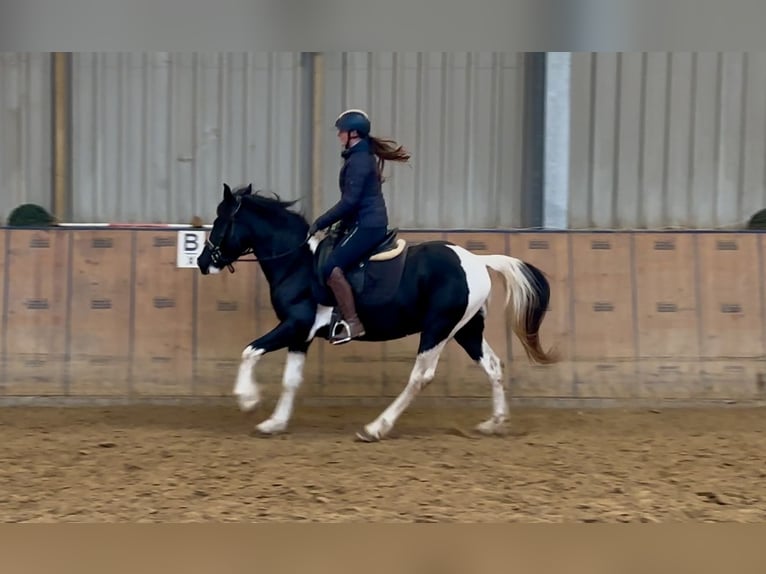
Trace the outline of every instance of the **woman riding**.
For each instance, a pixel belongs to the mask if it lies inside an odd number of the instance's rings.
[[[344,112],[338,117],[335,123],[343,150],[341,154],[344,160],[339,176],[341,200],[311,224],[309,236],[340,222],[345,234],[332,252],[322,270],[322,278],[335,295],[343,320],[344,331],[330,339],[333,344],[344,343],[364,335],[365,330],[357,315],[353,293],[344,273],[357,264],[383,241],[388,231],[388,217],[386,203],[382,193],[383,171],[385,161],[407,162],[411,155],[393,140],[378,138],[370,135],[371,124],[367,114],[361,110],[352,109]]]

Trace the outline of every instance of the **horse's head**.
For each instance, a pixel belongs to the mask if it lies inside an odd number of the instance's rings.
[[[266,261],[268,265],[281,265],[300,252],[305,244],[306,234],[309,226],[303,216],[289,210],[297,201],[283,201],[278,196],[270,197],[263,196],[259,192],[253,193],[252,185],[241,187],[233,192],[228,185],[224,184],[223,200],[218,205],[215,219],[204,248],[197,261],[201,274],[217,273],[227,267],[233,272],[232,264],[245,254],[254,253],[261,262]]]
[[[226,267],[232,269],[231,265],[239,258],[251,250],[254,240],[250,227],[239,220],[238,216],[243,204],[243,198],[252,194],[252,185],[245,186],[234,193],[228,185],[224,184],[223,198],[217,207],[216,216],[204,248],[197,260],[198,266],[203,275],[218,273]]]

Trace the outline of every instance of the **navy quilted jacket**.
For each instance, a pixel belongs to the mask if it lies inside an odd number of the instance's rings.
[[[361,228],[388,227],[388,217],[386,205],[377,171],[376,159],[367,140],[361,140],[357,144],[342,152],[342,156],[345,160],[339,175],[341,200],[316,220],[316,225],[319,230],[325,229],[340,221],[348,228],[357,225]]]

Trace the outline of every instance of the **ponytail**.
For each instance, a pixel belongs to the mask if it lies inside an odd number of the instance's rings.
[[[377,164],[379,177],[381,182],[385,181],[383,174],[383,168],[386,161],[392,161],[406,163],[411,158],[411,154],[402,146],[393,140],[368,136],[368,138],[372,152],[378,159]]]

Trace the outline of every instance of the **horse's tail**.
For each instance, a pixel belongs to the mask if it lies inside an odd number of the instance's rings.
[[[480,257],[485,265],[503,276],[506,287],[506,309],[512,301],[512,315],[510,319],[513,330],[520,340],[529,359],[540,364],[552,364],[559,360],[557,354],[552,351],[545,352],[540,344],[539,330],[548,308],[550,297],[550,286],[544,274],[534,266],[517,258],[503,255],[485,255]]]

